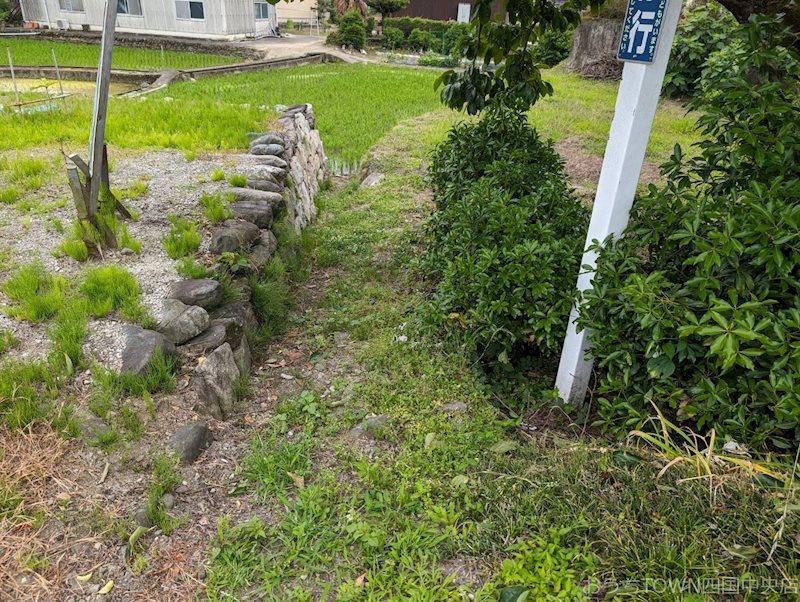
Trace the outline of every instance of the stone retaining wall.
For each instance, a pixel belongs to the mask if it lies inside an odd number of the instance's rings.
[[[242,157],[240,167],[247,179],[246,187],[230,189],[232,218],[214,227],[209,245],[210,261],[219,263],[220,256],[224,253],[247,259],[247,266],[234,274],[234,287],[240,294],[238,299],[225,301],[222,286],[218,280],[209,278],[174,282],[158,316],[158,327],[153,331],[130,326],[121,369],[143,375],[157,352],[189,366],[195,366],[190,375],[190,384],[183,395],[196,411],[218,420],[229,420],[235,409],[237,385],[242,378],[250,378],[251,354],[247,335],[259,327],[250,299],[250,290],[243,276],[259,272],[273,256],[278,244],[272,228],[276,216],[282,215],[298,232],[309,225],[317,213],[314,199],[327,175],[327,163],[311,105],[302,104],[280,108],[279,129],[264,133],[250,133],[250,155]],[[213,439],[207,423],[190,428],[185,427],[179,430],[168,445],[185,462],[193,461]],[[189,434],[203,443],[188,441]]]

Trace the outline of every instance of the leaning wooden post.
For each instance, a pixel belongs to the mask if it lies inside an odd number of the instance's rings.
[[[91,216],[97,215],[98,201],[102,180],[101,175],[103,168],[103,163],[105,139],[105,131],[107,115],[113,46],[114,42],[117,11],[117,0],[106,0],[105,15],[95,93],[89,145],[89,202],[88,211]]]
[[[113,195],[110,190],[107,150],[105,142],[105,129],[107,116],[112,57],[117,11],[117,0],[107,0],[105,7],[104,24],[97,75],[89,143],[89,154],[88,165],[77,153],[69,156],[73,164],[66,169],[79,220],[99,233],[108,247],[115,247],[117,243],[115,234],[102,219],[97,219],[101,190],[109,204],[109,211],[117,211],[125,217],[130,218],[130,213]],[[79,174],[83,175],[82,182]]]
[[[585,249],[595,241],[604,242],[609,236],[618,237],[627,225],[637,186],[681,10],[681,0],[629,0],[618,56],[625,64],[587,236]],[[559,395],[566,403],[575,406],[582,405],[591,375],[593,361],[589,356],[589,333],[585,330],[578,332],[575,323],[581,307],[575,307],[572,311],[562,352],[556,382]],[[591,288],[598,253],[586,250],[581,265],[589,267],[578,276],[577,289],[582,292]]]

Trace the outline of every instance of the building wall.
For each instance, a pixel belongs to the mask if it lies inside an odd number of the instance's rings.
[[[117,14],[117,31],[169,35],[214,39],[236,38],[268,33],[275,27],[275,9],[271,6],[269,21],[256,21],[253,0],[203,0],[204,20],[178,19],[175,0],[141,0],[142,16]],[[47,24],[49,15],[49,26],[55,30],[57,20],[68,20],[70,29],[80,29],[87,24],[92,31],[102,29],[105,0],[84,0],[84,11],[67,11],[60,8],[59,0],[21,0],[25,21]],[[43,7],[46,1],[47,10]]]
[[[458,8],[459,4],[464,3],[472,5],[471,0],[411,0],[408,6],[401,11],[397,12],[394,16],[403,16],[420,17],[441,20],[456,20],[458,15]],[[502,13],[502,0],[496,0],[493,6],[494,13]]]
[[[293,22],[302,22],[306,23],[311,21],[316,17],[314,9],[317,3],[317,0],[295,0],[292,2],[288,2],[281,0],[276,5],[277,16],[278,22],[282,24],[291,19]]]

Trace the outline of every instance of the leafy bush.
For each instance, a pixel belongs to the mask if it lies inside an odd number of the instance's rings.
[[[366,30],[364,21],[361,15],[358,11],[350,11],[341,18],[339,29],[336,35],[336,44],[357,50],[362,50],[366,44]]]
[[[569,190],[562,162],[550,144],[543,142],[528,122],[523,112],[494,105],[478,123],[456,125],[433,155],[430,171],[436,207],[428,226],[429,247],[422,266],[436,284],[431,300],[423,313],[426,324],[446,328],[465,342],[467,349],[494,368],[511,364],[517,366],[541,353],[550,354],[558,352],[573,299],[574,278],[578,270],[589,213]]]
[[[537,40],[534,52],[537,61],[549,67],[554,67],[568,57],[571,48],[572,40],[572,30],[563,32],[548,30]]]
[[[382,32],[381,43],[382,47],[388,49],[393,50],[402,46],[404,41],[404,35],[402,31],[395,27],[384,27]]]
[[[697,144],[697,156],[686,157],[678,146],[663,170],[669,182],[637,199],[626,234],[603,250],[592,290],[588,291],[580,325],[592,329],[593,353],[601,370],[598,409],[601,424],[622,434],[641,426],[656,405],[666,414],[702,430],[713,428],[727,437],[784,448],[797,445],[800,435],[800,254],[797,229],[800,224],[800,115],[797,83],[800,72],[800,57],[777,21],[757,18],[747,25],[729,77],[716,82],[717,94],[694,101],[690,107],[703,111],[698,123],[705,138]]]
[[[403,32],[404,37],[408,37],[414,29],[419,29],[432,34],[439,39],[443,39],[447,31],[454,27],[463,27],[465,26],[454,21],[445,21],[412,17],[394,17],[384,19],[382,23],[383,28],[392,27],[399,29]]]
[[[673,46],[662,92],[669,97],[688,97],[694,95],[698,88],[701,74],[710,56],[727,45],[733,32],[738,28],[738,24],[730,12],[715,2],[711,2],[692,11],[686,20],[679,26]]]
[[[413,50],[428,50],[436,47],[440,45],[439,40],[430,32],[420,29],[414,29],[410,34],[408,38],[408,46]]]
[[[450,23],[443,36],[442,49],[441,48],[443,54],[451,54],[456,50],[459,40],[467,31],[470,26],[466,23]]]

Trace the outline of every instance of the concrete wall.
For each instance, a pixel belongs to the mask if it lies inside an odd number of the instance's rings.
[[[211,39],[229,39],[271,34],[276,24],[274,7],[270,7],[270,20],[256,20],[253,0],[203,0],[204,16],[202,20],[177,18],[176,0],[141,0],[142,16],[118,14],[116,31],[180,36]],[[86,25],[92,30],[101,30],[103,18],[104,0],[84,0],[84,11],[62,11],[58,0],[21,0],[25,22],[36,22],[42,25],[48,24],[55,30],[58,19],[68,21],[70,29],[80,30]]]
[[[291,20],[297,23],[298,22],[308,23],[315,18],[315,12],[313,9],[316,5],[316,0],[296,0],[289,2],[282,0],[276,4],[278,22],[284,24],[287,20]]]

